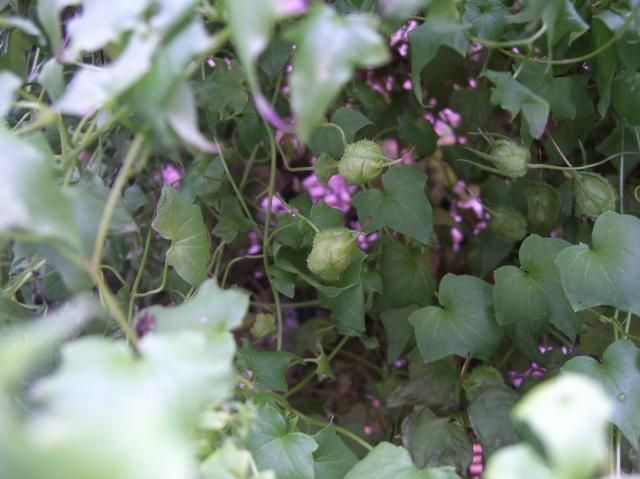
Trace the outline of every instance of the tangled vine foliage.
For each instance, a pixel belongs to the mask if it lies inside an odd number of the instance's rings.
[[[0,0],[0,479],[447,479],[484,476],[489,479],[588,479],[640,470],[640,261],[640,0]]]

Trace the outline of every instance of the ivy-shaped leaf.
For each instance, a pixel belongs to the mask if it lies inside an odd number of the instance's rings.
[[[382,180],[384,191],[369,189],[361,191],[352,198],[352,204],[355,206],[360,224],[367,225],[365,231],[369,233],[384,227],[388,227],[400,233],[411,237],[426,245],[431,242],[432,230],[432,209],[424,191],[427,178],[425,174],[413,168],[397,166],[392,168],[384,174]]]
[[[285,351],[255,351],[248,341],[244,341],[243,345],[238,352],[238,357],[241,367],[251,372],[251,380],[259,387],[267,391],[287,391],[288,387],[285,375],[285,371],[292,363],[295,357],[293,354]]]
[[[164,186],[157,207],[157,212],[152,224],[153,229],[165,238],[171,240],[171,245],[166,254],[166,262],[175,268],[176,272],[193,286],[197,286],[205,279],[209,260],[209,246],[206,227],[204,223],[200,207],[184,200],[172,187]]]
[[[247,446],[253,456],[259,470],[274,470],[278,479],[314,479],[315,475],[313,463],[313,452],[318,449],[318,444],[314,439],[302,433],[292,430],[292,426],[275,407],[267,404],[261,407],[255,420],[248,441]]]
[[[574,40],[588,30],[589,26],[580,16],[571,0],[530,0],[525,5],[522,11],[511,17],[510,21],[517,23],[526,23],[537,20],[541,20],[546,30],[549,51],[563,36],[570,34],[570,41]]]
[[[331,7],[317,3],[300,26],[291,32],[290,37],[297,45],[293,61],[293,71],[290,77],[291,105],[297,120],[297,132],[300,139],[305,142],[309,140],[313,131],[323,120],[324,112],[339,93],[341,89],[351,78],[356,68],[363,67],[377,67],[389,61],[389,53],[383,38],[376,31],[377,23],[374,17],[361,13],[355,13],[341,16]]]
[[[555,259],[559,252],[570,246],[565,240],[550,238],[542,238],[537,235],[530,235],[522,244],[519,251],[520,267],[512,266],[503,266],[494,272],[495,284],[493,290],[493,299],[497,324],[504,325],[513,324],[517,329],[519,325],[528,325],[529,329],[539,335],[544,333],[549,323],[556,326],[570,338],[574,339],[582,322],[582,315],[574,312],[565,295],[560,282],[560,276],[554,263]]]
[[[570,120],[575,118],[576,114],[573,91],[575,87],[574,83],[571,78],[565,77],[553,77],[549,72],[545,64],[529,62],[524,62],[521,69],[517,80],[534,93],[548,102],[550,110],[555,118]]]
[[[415,329],[416,341],[423,359],[428,363],[453,354],[463,357],[469,356],[484,359],[488,359],[500,343],[503,333],[495,322],[491,298],[491,285],[473,276],[447,274],[441,281],[438,296],[441,306],[431,306],[417,310],[410,316],[409,321]]]
[[[422,81],[421,76],[422,71],[436,56],[440,47],[445,46],[459,53],[461,55],[465,57],[469,43],[464,33],[465,27],[453,19],[429,16],[425,22],[409,34],[409,41],[411,53],[412,82],[415,95],[422,106],[423,104]]]
[[[223,58],[214,58],[216,65],[212,74],[203,80],[197,80],[191,82],[198,106],[206,110],[217,114],[221,120],[241,113],[248,102],[248,96],[245,84],[245,77],[240,65],[235,61],[230,61],[228,65]]]
[[[518,436],[510,416],[511,410],[519,399],[515,391],[503,384],[481,388],[471,401],[467,409],[471,425],[482,447],[485,457],[489,457],[496,451],[506,446],[517,442]]]
[[[73,212],[69,201],[58,187],[50,161],[42,151],[26,140],[20,139],[0,126],[0,168],[3,172],[0,179],[0,235],[7,237],[22,233],[33,235],[33,240],[45,240],[61,242],[77,251],[81,249],[80,235],[74,220]]]
[[[620,340],[610,345],[604,353],[601,362],[589,357],[583,356],[574,358],[567,362],[562,369],[563,372],[571,372],[583,374],[600,383],[611,399],[614,405],[613,415],[611,421],[621,430],[636,450],[640,445],[640,350],[629,340]]]
[[[473,34],[483,39],[492,40],[496,41],[500,39],[507,23],[508,9],[501,0],[468,0],[465,4],[463,17],[464,21],[471,25]]]
[[[592,234],[592,247],[582,244],[567,248],[560,252],[555,261],[560,273],[561,282],[570,303],[575,311],[580,311],[597,306],[606,305],[614,307],[622,311],[640,315],[640,269],[636,267],[640,260],[640,219],[629,215],[623,215],[610,211],[598,216]]]
[[[327,425],[312,437],[317,442],[318,447],[313,454],[315,475],[314,479],[336,479],[343,478],[346,473],[359,461],[355,455],[336,433],[335,428],[331,425]]]
[[[343,479],[460,479],[453,467],[444,467],[419,470],[414,464],[408,451],[404,448],[400,446],[396,446],[388,442],[383,442],[379,444],[346,475]]]
[[[155,305],[141,311],[138,315],[138,321],[148,321],[152,323],[155,331],[165,334],[173,333],[184,330],[200,330],[211,333],[217,333],[222,330],[229,330],[237,328],[242,323],[249,306],[249,296],[235,289],[222,290],[212,278],[203,282],[190,300],[174,307],[164,307]]]
[[[380,319],[385,330],[387,342],[387,363],[393,363],[404,352],[412,341],[413,335],[413,330],[408,320],[410,315],[419,307],[414,305],[410,305],[400,308],[386,310],[380,314]]]
[[[227,15],[228,23],[231,28],[232,39],[239,57],[247,71],[247,77],[253,91],[258,93],[259,87],[255,64],[259,56],[267,47],[276,23],[287,16],[302,13],[306,8],[303,2],[288,2],[284,0],[263,0],[259,2],[252,0],[225,0],[224,5]]]
[[[426,258],[413,252],[400,242],[390,241],[384,244],[380,265],[383,287],[383,294],[381,301],[387,302],[393,307],[400,307],[410,305],[426,306],[431,304],[435,283]]]
[[[492,89],[491,101],[494,105],[498,105],[510,112],[514,118],[521,112],[528,125],[530,135],[534,138],[540,138],[544,132],[547,122],[550,110],[549,103],[543,98],[534,93],[521,83],[518,82],[510,73],[489,70],[484,74],[495,85]]]
[[[473,448],[464,426],[458,421],[454,419],[437,417],[430,409],[424,408],[418,412],[411,414],[404,419],[402,426],[403,444],[410,452],[414,463],[420,469],[445,465],[454,466],[459,473],[465,473],[473,458]]]

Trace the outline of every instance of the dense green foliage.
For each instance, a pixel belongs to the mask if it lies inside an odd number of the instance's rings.
[[[471,464],[480,445],[488,479],[586,479],[640,469],[640,166],[640,0],[0,0],[0,478],[5,479],[453,479],[479,473]]]

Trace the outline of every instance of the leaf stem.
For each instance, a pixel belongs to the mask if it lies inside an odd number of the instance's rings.
[[[89,267],[94,272],[98,269],[102,258],[104,246],[108,232],[109,226],[118,201],[129,177],[130,172],[134,163],[139,157],[144,145],[146,138],[145,134],[139,132],[134,139],[125,158],[121,168],[116,178],[102,213],[94,246],[93,253]],[[142,155],[146,156],[146,152]]]
[[[273,131],[265,119],[263,118],[264,125],[269,135],[270,149],[270,173],[267,194],[267,204],[263,233],[262,251],[264,271],[270,286],[274,300],[276,312],[276,348],[278,352],[282,349],[283,337],[283,321],[279,293],[272,280],[269,263],[270,237],[269,233],[272,213],[273,200],[275,193],[275,182],[277,171],[277,165],[276,142]]]

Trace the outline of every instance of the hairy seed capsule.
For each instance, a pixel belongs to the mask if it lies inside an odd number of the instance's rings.
[[[376,178],[381,172],[385,164],[389,161],[384,155],[380,146],[371,140],[362,140],[347,145],[338,167],[339,174],[350,184],[355,185],[359,185],[364,184]]]
[[[532,185],[527,191],[528,217],[529,223],[535,226],[553,226],[558,219],[561,207],[561,198],[559,192],[553,187],[545,183],[540,183]]]
[[[595,219],[601,214],[607,211],[615,210],[617,198],[616,190],[609,182],[608,180],[599,174],[586,172],[588,173],[577,173],[574,182],[574,191],[576,202],[577,210],[579,214]]]
[[[499,139],[494,144],[490,151],[489,156],[496,169],[506,176],[512,178],[518,178],[526,175],[528,168],[527,166],[531,158],[530,151],[526,148],[512,141],[504,139]]]
[[[334,281],[339,279],[341,274],[349,267],[357,250],[356,239],[356,233],[350,229],[344,228],[334,228],[318,232],[314,238],[313,243],[312,250],[307,259],[307,264],[310,271],[322,279],[328,281]]]
[[[527,222],[524,216],[514,209],[509,207],[498,206],[491,209],[492,219],[490,226],[498,238],[508,241],[515,242],[523,240],[527,233]]]

